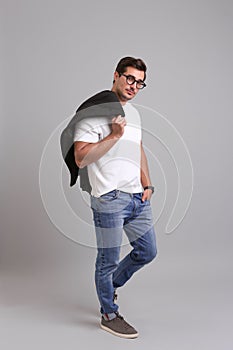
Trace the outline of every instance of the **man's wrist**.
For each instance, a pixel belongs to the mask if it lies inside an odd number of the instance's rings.
[[[146,186],[145,185],[144,190],[150,189],[148,190],[151,190],[153,195],[154,191],[154,186],[150,185]]]

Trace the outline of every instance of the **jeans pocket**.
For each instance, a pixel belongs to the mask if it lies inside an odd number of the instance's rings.
[[[142,205],[150,205],[150,200],[144,200],[144,203],[142,200],[143,192],[135,194],[135,196],[139,201]]]

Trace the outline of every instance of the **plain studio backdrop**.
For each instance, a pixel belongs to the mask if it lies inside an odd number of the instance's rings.
[[[1,118],[0,152],[1,156],[0,287],[0,345],[2,349],[13,349],[17,346],[26,349],[77,349],[106,348],[117,349],[121,346],[134,349],[185,350],[232,349],[232,314],[233,271],[232,244],[232,119],[233,5],[230,0],[209,0],[108,1],[0,0],[1,24],[1,64],[0,68]],[[157,111],[173,125],[183,138],[191,156],[194,174],[194,185],[191,203],[183,220],[172,234],[165,234],[165,227],[174,204],[177,178],[172,161],[166,154],[166,149],[159,141],[151,148],[145,135],[145,142],[155,158],[151,157],[150,166],[153,183],[158,190],[151,203],[156,215],[163,183],[160,169],[156,170],[156,159],[162,164],[166,176],[168,192],[164,210],[155,224],[159,254],[155,261],[138,273],[119,293],[120,311],[140,331],[140,337],[132,342],[114,337],[99,328],[99,307],[94,286],[94,267],[96,252],[94,247],[79,241],[79,237],[94,237],[90,210],[85,200],[81,206],[78,186],[70,190],[68,174],[64,167],[62,175],[65,192],[71,206],[82,218],[76,228],[76,239],[71,239],[53,222],[43,205],[39,183],[39,172],[43,151],[54,130],[73,114],[83,100],[102,89],[111,89],[113,73],[119,58],[130,55],[143,58],[148,66],[147,88],[135,97],[135,103]],[[150,118],[150,131],[156,135],[156,119]],[[56,151],[46,170],[55,170]],[[53,200],[55,211],[59,202],[55,187]],[[124,245],[122,252],[127,252],[129,247]],[[62,210],[58,215],[63,218]]]

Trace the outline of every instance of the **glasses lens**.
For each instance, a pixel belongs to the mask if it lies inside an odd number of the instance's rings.
[[[129,75],[128,77],[127,75],[126,81],[127,79],[127,83],[131,85],[134,84],[135,80],[135,78],[133,76]]]
[[[136,85],[138,89],[142,89],[147,85],[143,82],[137,82],[137,85]]]

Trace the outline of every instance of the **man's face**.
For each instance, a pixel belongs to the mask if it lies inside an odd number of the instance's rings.
[[[144,72],[132,67],[127,67],[127,69],[124,73],[124,75],[119,75],[118,71],[114,73],[114,80],[115,80],[112,91],[114,91],[117,95],[119,99],[123,104],[135,97],[139,90],[136,85],[136,81],[134,84],[128,84],[125,75],[129,75],[134,77],[137,81],[143,81],[144,77]]]

